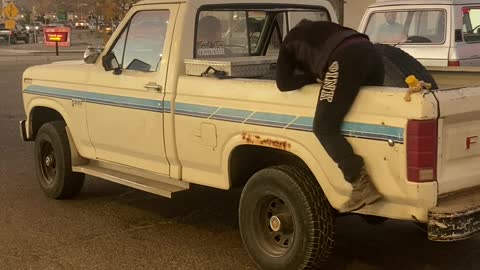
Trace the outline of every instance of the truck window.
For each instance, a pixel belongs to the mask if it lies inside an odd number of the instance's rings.
[[[462,30],[464,38],[464,41],[468,43],[480,42],[480,7],[470,8],[471,7],[466,7],[464,8],[463,9],[463,25]]]
[[[325,10],[317,10],[315,11],[292,11],[288,12],[289,29],[291,29],[297,25],[302,19],[307,19],[313,21],[331,21],[330,17],[327,11]]]
[[[267,47],[266,56],[274,56],[278,55],[281,43],[287,32],[287,28],[286,21],[289,23],[288,28],[290,30],[298,24],[302,19],[306,19],[314,21],[331,21],[331,18],[326,10],[307,10],[303,11],[293,11],[283,12],[276,14],[274,24],[273,30]],[[285,19],[288,15],[288,20]]]
[[[147,72],[153,72],[158,70],[163,51],[164,44],[170,12],[162,9],[157,11],[141,11],[135,14],[120,36],[111,50],[115,55],[122,69],[135,70]]]
[[[372,13],[369,19],[365,32],[370,38],[374,42],[391,44],[404,43],[440,44],[445,42],[446,14],[445,10],[414,10],[410,11],[400,11],[378,12]]]
[[[266,16],[266,12],[262,11],[205,11],[200,13],[197,28],[196,51],[197,58],[208,57],[248,56],[256,53],[258,42],[264,28]]]
[[[304,18],[316,21],[330,21],[331,19],[327,10],[321,7],[316,9],[308,8],[304,8],[286,7],[283,9],[279,7],[275,9],[228,10],[201,10],[198,17],[195,44],[195,58],[202,58],[256,56],[266,55],[273,56],[278,54],[280,44],[288,31]]]

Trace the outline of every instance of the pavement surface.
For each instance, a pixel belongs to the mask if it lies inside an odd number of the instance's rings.
[[[217,270],[256,269],[243,248],[237,224],[237,207],[240,194],[239,190],[223,191],[195,186],[191,190],[175,195],[173,199],[166,199],[95,178],[88,177],[82,193],[72,200],[58,201],[47,199],[42,193],[34,175],[33,166],[33,144],[19,141],[18,123],[24,116],[21,94],[21,74],[28,66],[46,63],[47,59],[38,59],[33,57],[29,60],[0,62],[0,270],[17,269],[188,269]],[[345,270],[407,269],[412,270],[454,269],[459,270],[480,270],[480,236],[456,243],[437,243],[428,241],[423,233],[411,222],[388,221],[380,225],[370,225],[357,215],[337,219],[336,246],[331,262],[326,269]]]

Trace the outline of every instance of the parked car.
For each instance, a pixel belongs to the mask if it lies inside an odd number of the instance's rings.
[[[81,20],[79,22],[78,20],[75,24],[75,29],[89,29],[89,23],[87,21]]]
[[[36,25],[34,26],[31,24],[28,24],[24,25],[24,28],[30,33],[39,32],[43,31],[43,26]]]
[[[0,39],[2,39],[5,41],[10,42],[10,44],[15,44],[20,40],[24,41],[25,43],[29,43],[30,41],[30,36],[29,31],[22,26],[18,24],[17,24],[13,30],[7,29],[6,28],[4,23],[0,23]]]
[[[146,0],[135,5],[124,18],[123,29],[114,32],[104,49],[90,47],[84,61],[62,62],[27,68],[22,77],[22,93],[26,119],[20,122],[20,133],[24,141],[34,141],[33,162],[38,182],[45,195],[54,199],[71,198],[81,191],[86,174],[169,198],[177,192],[185,191],[195,184],[226,190],[241,189],[238,216],[240,234],[247,252],[260,269],[314,269],[327,260],[333,249],[337,211],[350,198],[352,189],[313,133],[315,107],[321,85],[315,83],[292,92],[279,92],[274,78],[276,55],[268,56],[272,40],[282,40],[297,20],[289,20],[291,13],[315,13],[328,20],[337,21],[334,8],[328,0],[264,0],[260,5],[258,0]],[[454,241],[466,239],[480,230],[480,127],[480,90],[478,73],[454,74],[438,74],[439,89],[413,94],[409,103],[404,98],[408,91],[404,80],[409,74],[431,76],[416,60],[385,44],[385,50],[395,50],[398,85],[363,87],[340,129],[358,154],[363,158],[372,181],[385,198],[353,213],[376,220],[394,219],[428,224],[428,238],[437,241]],[[222,39],[225,29],[211,40],[196,34],[212,30],[208,24],[200,24],[198,20],[211,15],[223,25],[227,25],[235,14],[248,19],[252,13],[264,15],[263,26],[256,28],[259,37],[254,48],[249,43],[249,31],[238,32],[234,40]],[[228,49],[245,45],[249,47],[243,57],[225,56]],[[476,81],[464,89],[465,75]],[[175,266],[161,265],[165,270]],[[443,79],[451,84],[443,86]]]
[[[107,35],[111,35],[113,33],[114,29],[113,25],[109,23],[105,23],[107,24],[103,24],[99,26],[99,31],[102,32],[106,33]]]
[[[35,30],[33,26],[28,24],[26,24],[23,26],[29,33],[33,33]]]
[[[480,0],[433,0],[429,1],[413,0],[408,1],[404,0],[380,0],[369,6],[366,11],[359,27],[359,31],[367,34],[375,42],[390,44],[398,47],[413,56],[426,66],[480,66]]]
[[[41,32],[43,32],[44,23],[39,21],[36,21],[35,24],[35,28]]]

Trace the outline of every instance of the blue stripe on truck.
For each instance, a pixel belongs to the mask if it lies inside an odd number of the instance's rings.
[[[265,112],[257,112],[245,110],[179,102],[175,102],[174,107],[175,107],[174,114],[223,121],[241,123],[286,129],[312,132],[313,128],[313,117],[308,117]],[[24,91],[25,93],[64,99],[79,99],[85,102],[142,110],[171,113],[172,109],[171,102],[114,95],[94,93],[90,92],[49,87],[34,85],[30,85]],[[341,128],[342,135],[349,137],[380,140],[386,141],[391,140],[398,143],[404,143],[404,129],[399,127],[351,122],[344,122]]]

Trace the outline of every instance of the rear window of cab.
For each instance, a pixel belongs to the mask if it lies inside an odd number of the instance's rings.
[[[213,8],[200,10],[197,17],[195,40],[195,58],[211,58],[253,56],[274,55],[278,52],[281,41],[285,37],[286,33],[303,19],[308,19],[316,21],[331,21],[331,17],[326,9],[322,7],[284,7],[286,8],[264,9],[251,9],[247,8],[243,9]]]

